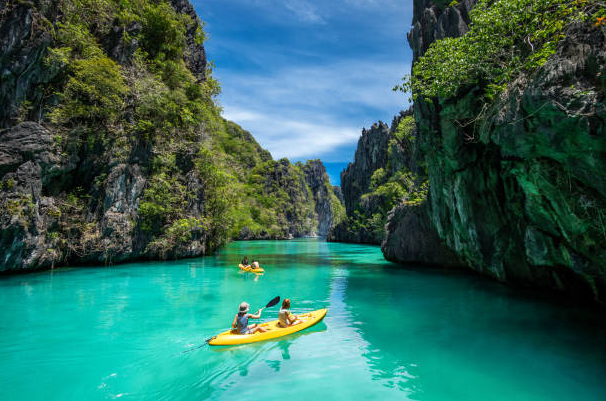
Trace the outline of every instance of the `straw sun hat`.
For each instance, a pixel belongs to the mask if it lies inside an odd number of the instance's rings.
[[[239,311],[240,313],[244,313],[249,311],[249,304],[245,302],[242,302],[239,307]]]

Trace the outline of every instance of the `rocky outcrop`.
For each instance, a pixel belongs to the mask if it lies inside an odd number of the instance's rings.
[[[394,118],[390,127],[380,121],[368,130],[364,129],[358,143],[354,160],[341,174],[344,203],[346,207],[346,218],[329,231],[328,241],[380,244],[385,237],[386,232],[384,228],[388,213],[398,200],[408,191],[413,192],[423,182],[416,161],[418,154],[418,148],[410,139],[415,125],[407,124],[412,121],[412,110],[401,113]]]
[[[147,2],[134,6],[126,2],[119,17],[111,4],[96,14],[79,2],[38,0],[31,2],[0,1],[0,101],[0,215],[0,273],[50,268],[64,264],[113,263],[137,259],[164,259],[205,255],[237,235],[243,225],[241,238],[288,238],[316,234],[334,221],[334,210],[326,199],[332,187],[323,185],[322,163],[310,163],[308,175],[287,160],[273,161],[270,153],[260,147],[251,134],[234,123],[221,118],[211,96],[217,91],[214,81],[205,77],[206,63],[201,25],[189,1]]]
[[[430,102],[420,99],[415,104],[415,116],[419,129],[417,137],[423,152],[430,182],[427,211],[431,224],[426,230],[435,230],[438,236],[467,267],[501,281],[516,285],[563,291],[576,298],[606,303],[606,242],[604,212],[606,204],[606,137],[604,129],[606,110],[604,103],[605,86],[602,77],[606,72],[606,45],[604,33],[588,23],[569,27],[566,37],[543,66],[510,82],[505,92],[485,110],[480,100],[482,91],[477,87],[463,88],[455,98]],[[415,2],[415,22],[409,38],[416,59],[422,55],[432,41],[446,36],[456,36],[465,32],[468,12],[474,1],[460,2],[455,7],[442,8],[427,0]],[[406,222],[416,211],[400,206],[390,221],[388,239],[382,250],[392,260],[407,261],[416,259],[415,240],[408,237],[402,228],[423,229],[424,225]],[[434,236],[426,231],[421,236]]]
[[[408,36],[408,40],[413,52],[413,62],[417,60],[429,47],[434,42],[449,37],[457,37],[462,35],[468,31],[468,26],[470,22],[470,13],[471,9],[477,2],[477,0],[462,0],[452,7],[447,6],[450,2],[446,0],[414,0],[412,28]]]
[[[343,204],[344,203],[344,199],[342,191],[340,186],[333,186],[333,191],[338,200]]]
[[[74,169],[74,164],[62,158],[56,151],[51,133],[36,123],[26,122],[9,129],[0,131],[0,173],[3,177],[0,201],[0,239],[0,265],[3,271],[12,267],[25,269],[33,266],[48,267],[54,263],[56,256],[52,251],[52,239],[46,235],[52,226],[57,224],[58,205],[52,197],[44,196],[43,189],[53,178],[66,173]]]
[[[18,119],[31,119],[38,118],[43,104],[51,102],[53,96],[44,93],[44,85],[52,81],[59,72],[55,69],[44,68],[42,63],[46,50],[52,42],[52,37],[47,27],[48,19],[29,4],[24,2],[15,4],[5,4],[0,11],[0,105],[0,128],[6,128],[16,123]]]
[[[191,23],[186,27],[187,31],[187,48],[184,55],[184,59],[186,64],[189,69],[200,82],[205,79],[207,61],[205,50],[203,45],[204,35],[201,29],[202,24],[197,15],[192,4],[187,0],[170,0],[172,7],[179,13],[188,15],[191,19]]]
[[[390,129],[388,125],[382,122],[377,122],[369,129],[363,129],[356,150],[353,163],[349,163],[347,167],[341,174],[341,189],[347,214],[352,214],[358,205],[360,201],[361,196],[368,191],[370,184],[372,174],[379,168],[384,168],[387,164],[387,152],[390,135]]]
[[[325,168],[320,160],[309,160],[302,166],[306,181],[313,195],[315,206],[316,221],[318,222],[316,234],[324,237],[328,235],[329,230],[342,213],[342,207],[341,203],[335,195],[335,191],[331,185]]]
[[[268,161],[256,167],[253,171],[252,180],[253,190],[248,202],[254,210],[261,210],[259,205],[270,200],[272,212],[262,215],[258,211],[252,212],[256,219],[242,227],[237,237],[242,240],[261,239],[290,239],[298,237],[311,237],[327,235],[329,228],[341,219],[343,214],[343,207],[334,194],[324,166],[320,160],[309,160],[304,164],[299,162],[293,165],[288,159],[284,158],[277,161]]]
[[[359,220],[368,218],[378,211],[380,199],[374,198],[367,198],[362,202],[362,195],[370,192],[371,178],[376,170],[386,168],[388,161],[388,152],[389,142],[393,133],[393,128],[398,123],[394,120],[391,128],[383,122],[376,123],[368,130],[364,128],[356,149],[354,159],[341,174],[341,186],[340,190],[346,213],[346,218],[329,231],[327,241],[380,244],[383,235],[374,228],[359,223]],[[361,213],[364,217],[358,218]],[[358,215],[354,216],[357,211]]]
[[[382,244],[382,250],[386,260],[415,265],[432,265],[436,266],[461,268],[466,266],[460,260],[457,254],[447,247],[439,236],[428,215],[427,203],[411,206],[400,202],[390,213],[386,227],[387,235],[385,240]]]

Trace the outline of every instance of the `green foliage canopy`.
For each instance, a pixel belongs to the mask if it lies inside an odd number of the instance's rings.
[[[414,98],[421,96],[425,98],[448,98],[454,96],[462,88],[472,85],[478,85],[485,89],[486,101],[490,101],[523,71],[531,71],[542,65],[555,52],[556,46],[565,36],[566,28],[575,22],[580,21],[591,24],[592,18],[604,6],[598,6],[597,2],[584,0],[479,0],[472,10],[470,16],[471,20],[470,29],[465,35],[455,38],[447,38],[434,42],[423,56],[415,63],[411,76],[404,78],[404,84],[394,87],[405,92],[412,91]]]

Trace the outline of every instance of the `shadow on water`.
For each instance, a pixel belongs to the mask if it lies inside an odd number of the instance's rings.
[[[376,276],[350,274],[345,279],[343,300],[352,316],[356,330],[369,343],[362,354],[373,374],[373,380],[378,380],[386,387],[396,387],[412,398],[422,395],[425,400],[441,399],[443,392],[457,388],[459,398],[476,399],[458,388],[457,382],[475,382],[486,387],[501,385],[494,377],[507,378],[519,394],[532,395],[541,399],[550,394],[559,400],[584,383],[590,389],[599,388],[600,379],[590,375],[580,378],[575,377],[581,360],[586,372],[606,372],[606,327],[598,311],[584,309],[575,305],[553,304],[475,275],[456,272],[445,275],[442,269],[395,269],[390,266],[377,269],[382,273]],[[568,373],[556,383],[548,385],[542,377],[535,375],[540,370],[546,378],[558,376],[558,371]],[[515,396],[516,391],[509,389],[493,399],[504,400]]]

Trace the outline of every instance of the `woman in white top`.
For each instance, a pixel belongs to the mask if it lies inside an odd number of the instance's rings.
[[[282,327],[286,327],[298,324],[303,322],[302,320],[298,319],[299,318],[288,310],[290,307],[290,300],[287,298],[283,300],[281,309],[279,312],[279,325]]]

